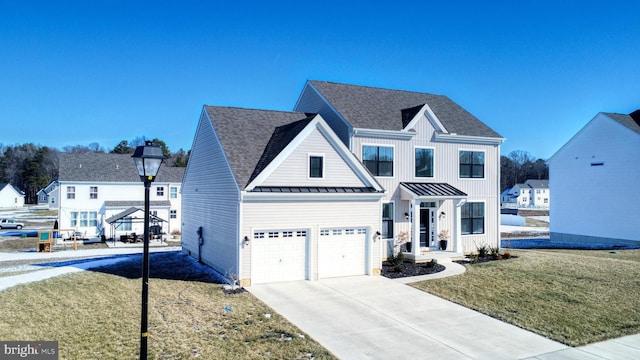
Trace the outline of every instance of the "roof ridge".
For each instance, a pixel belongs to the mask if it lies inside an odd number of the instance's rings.
[[[407,90],[387,88],[378,86],[363,85],[343,83],[330,81],[320,80],[309,80],[309,82],[325,83],[330,84],[346,86],[373,89],[388,91],[391,91],[399,93],[403,92],[408,93],[428,95],[435,96],[440,96],[448,98],[446,95],[419,91]]]

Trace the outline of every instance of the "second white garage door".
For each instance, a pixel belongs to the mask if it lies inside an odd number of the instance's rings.
[[[367,256],[367,233],[366,228],[322,228],[318,238],[318,277],[323,278],[345,276],[362,275],[366,274]]]
[[[252,249],[251,270],[251,280],[252,284],[297,280],[302,280],[307,279],[307,232],[303,230],[280,230],[276,231],[255,231],[251,244]]]

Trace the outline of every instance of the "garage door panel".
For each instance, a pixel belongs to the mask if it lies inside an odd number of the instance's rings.
[[[268,232],[255,232],[252,244],[252,255],[251,278],[254,284],[272,282],[300,280],[306,279],[307,270],[307,262],[306,249],[307,243],[306,232],[276,231],[270,231]]]
[[[366,273],[366,233],[365,229],[322,229],[320,233],[318,248],[318,276],[321,278],[344,276],[362,275]]]

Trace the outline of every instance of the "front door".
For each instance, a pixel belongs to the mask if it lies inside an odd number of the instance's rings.
[[[430,221],[430,209],[426,208],[420,208],[420,246],[423,248],[429,247]]]

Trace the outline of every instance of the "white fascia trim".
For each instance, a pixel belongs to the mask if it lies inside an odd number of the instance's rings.
[[[385,138],[383,139],[394,139],[409,140],[415,137],[416,133],[412,131],[408,131],[402,130],[403,131],[387,130],[370,129],[358,128],[353,128],[353,136],[356,137]]]
[[[256,202],[289,201],[364,201],[373,200],[377,201],[384,197],[387,194],[382,192],[368,193],[284,193],[262,192],[253,192],[241,191],[241,202],[252,201]]]
[[[507,139],[503,138],[485,137],[478,136],[458,135],[454,133],[450,134],[446,134],[435,132],[435,140],[441,142],[460,143],[475,144],[496,145],[500,145]]]
[[[443,125],[428,104],[425,104],[422,108],[416,115],[409,123],[404,130],[414,128],[422,115],[424,115],[431,123],[434,127],[437,132],[448,133],[447,129]]]

